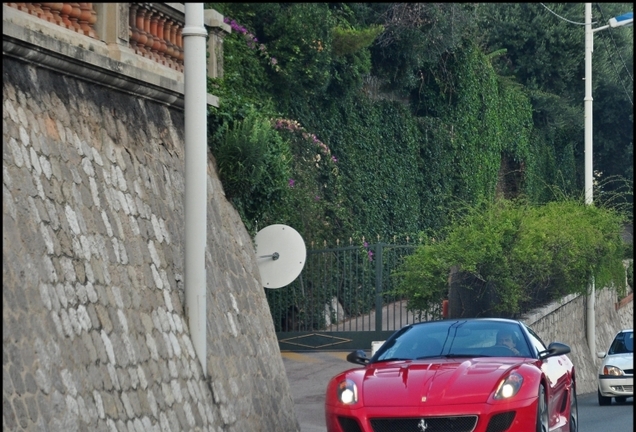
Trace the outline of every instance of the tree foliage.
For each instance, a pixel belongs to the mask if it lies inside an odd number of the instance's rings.
[[[497,198],[525,198],[524,212],[508,222],[528,223],[528,213],[569,197],[579,198],[583,189],[583,114],[584,40],[583,5],[522,3],[473,4],[463,3],[214,3],[206,5],[220,11],[233,29],[224,42],[224,78],[211,80],[208,91],[220,97],[220,107],[209,109],[210,146],[216,158],[224,188],[251,232],[271,223],[285,223],[295,227],[308,244],[335,244],[338,239],[357,238],[401,239],[439,232],[450,224],[453,211]],[[596,32],[594,59],[594,133],[595,199],[599,207],[629,210],[633,199],[633,124],[632,79],[633,53],[632,28]],[[511,270],[508,260],[496,261],[487,261],[490,274],[510,296],[508,307],[519,307],[528,301],[528,291],[515,291],[515,280],[497,276]],[[553,258],[554,265],[569,264],[573,273],[559,276],[568,287],[578,279],[586,256],[577,254],[571,264],[561,256]],[[602,4],[593,12],[600,22],[631,8],[630,4]],[[514,228],[501,226],[493,219],[491,246],[494,254],[508,243],[495,240]],[[550,284],[531,282],[537,292],[560,289],[553,269],[538,269],[553,276]],[[443,267],[430,271],[436,281],[448,281]],[[408,295],[431,299],[439,293],[425,289]],[[488,252],[475,243],[468,256]]]
[[[617,211],[586,205],[577,200],[554,201],[542,206],[535,206],[523,201],[498,200],[468,208],[465,215],[450,225],[441,237],[428,239],[414,254],[407,257],[402,267],[395,275],[399,278],[398,293],[409,299],[408,306],[410,310],[425,311],[438,304],[448,295],[448,277],[453,267],[495,287],[497,302],[494,306],[495,312],[513,314],[524,311],[530,306],[537,306],[571,293],[585,293],[590,278],[594,277],[597,285],[603,287],[612,284],[618,287],[625,287],[625,272],[622,261],[626,249],[620,235],[623,216]]]
[[[547,187],[536,191],[535,198],[540,201],[550,200],[549,185],[558,185],[562,190],[572,193],[582,189],[584,182],[584,122],[583,111],[585,91],[585,68],[584,3],[498,3],[479,5],[477,18],[481,32],[480,38],[488,50],[505,48],[507,53],[494,64],[501,75],[513,77],[528,89],[532,101],[537,145],[544,148],[549,157],[541,163],[541,178]],[[594,108],[593,117],[594,169],[598,179],[622,177],[633,183],[633,39],[633,27],[607,28],[595,33],[592,68]],[[593,9],[593,29],[606,25],[609,18],[633,10],[632,3],[596,3]],[[620,189],[620,182],[607,185],[607,191]],[[621,196],[628,202],[633,202],[633,197]]]

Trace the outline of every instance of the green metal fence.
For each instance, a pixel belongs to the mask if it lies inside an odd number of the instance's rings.
[[[416,245],[394,245],[379,242],[368,246],[352,246],[308,251],[304,268],[298,278],[288,286],[278,289],[266,289],[266,295],[270,308],[281,349],[298,350],[369,348],[372,341],[384,339],[396,330],[409,323],[435,318],[407,313],[405,300],[391,293],[397,282],[393,273],[399,266],[404,257],[415,250]]]

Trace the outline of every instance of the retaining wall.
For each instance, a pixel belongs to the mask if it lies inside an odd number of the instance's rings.
[[[601,362],[590,350],[587,335],[587,296],[571,295],[526,315],[520,319],[533,328],[546,344],[556,341],[568,344],[572,350],[569,356],[575,365],[577,377],[577,390],[578,394],[596,392],[598,379],[598,367]],[[615,335],[620,329],[633,328],[633,294],[629,295],[624,301],[618,303],[616,290],[608,288],[596,291],[595,300],[595,321],[596,351],[607,351]]]
[[[252,241],[235,210],[226,200],[212,162],[208,162],[207,299],[207,379],[193,349],[184,312],[184,208],[184,118],[181,110],[3,56],[3,430],[94,431],[299,431],[294,405],[257,266]]]

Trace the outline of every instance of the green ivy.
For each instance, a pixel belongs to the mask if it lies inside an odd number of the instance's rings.
[[[446,223],[446,214],[454,202],[471,202],[494,194],[503,155],[511,158],[526,170],[533,170],[533,153],[530,146],[531,112],[527,97],[517,85],[497,77],[490,64],[490,58],[471,45],[444,62],[456,78],[444,84],[440,74],[435,85],[421,90],[446,108],[437,109],[437,116],[413,116],[409,105],[399,101],[370,99],[362,87],[338,97],[298,101],[294,117],[325,142],[338,157],[337,176],[311,175],[305,168],[309,159],[300,145],[294,145],[291,177],[297,180],[296,187],[281,206],[305,210],[295,213],[278,210],[277,217],[297,223],[302,235],[334,243],[336,239],[357,233],[371,237],[415,236],[418,231],[438,229]],[[322,216],[311,215],[319,206]],[[302,188],[304,198],[300,206],[299,193]],[[231,100],[240,100],[228,91]],[[320,205],[311,201],[317,198],[321,201]]]

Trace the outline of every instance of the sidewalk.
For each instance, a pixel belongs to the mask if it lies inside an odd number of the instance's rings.
[[[328,381],[337,374],[348,369],[361,367],[346,361],[346,357],[350,352],[323,351],[317,352],[303,352],[303,353],[284,351],[282,353],[283,360],[295,405],[296,412],[302,432],[326,432],[324,405],[325,392]]]

